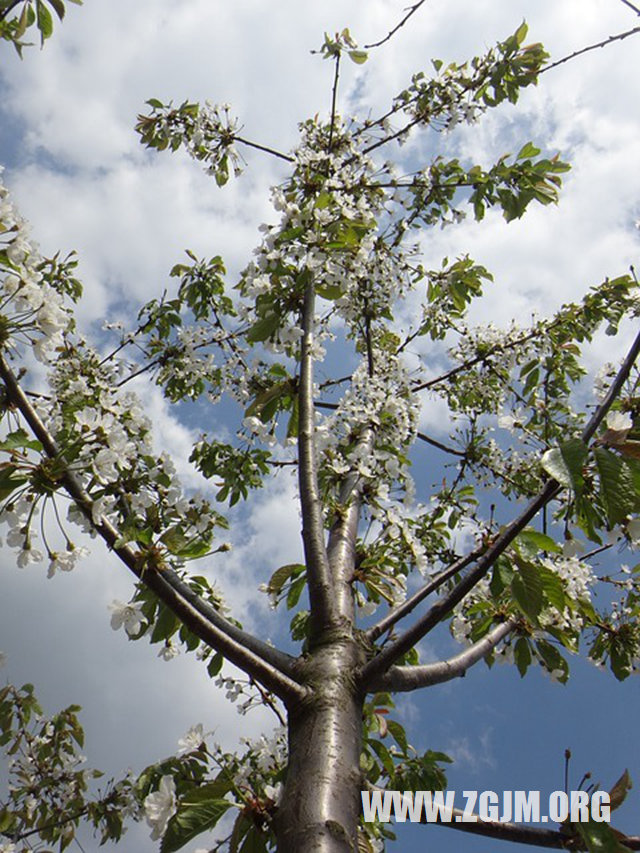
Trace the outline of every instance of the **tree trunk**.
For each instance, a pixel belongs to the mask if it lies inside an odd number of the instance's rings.
[[[289,763],[284,792],[276,820],[278,853],[353,853],[357,850],[357,828],[361,805],[360,791],[361,783],[360,758],[362,738],[362,719],[363,699],[355,689],[354,672],[362,663],[362,653],[355,639],[342,637],[315,649],[304,663],[305,681],[311,692],[308,699],[289,710]]]

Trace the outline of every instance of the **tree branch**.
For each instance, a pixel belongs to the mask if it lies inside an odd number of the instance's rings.
[[[628,0],[621,0],[625,5],[631,9],[638,15],[640,15],[640,8],[639,8]]]
[[[404,666],[393,666],[376,681],[372,682],[368,689],[374,692],[405,692],[445,682],[455,678],[464,677],[469,669],[495,648],[497,644],[518,626],[518,619],[510,619],[494,627],[487,635],[458,654],[446,660],[424,665]]]
[[[417,384],[411,389],[415,392],[427,389],[450,379],[457,375],[457,374],[470,368],[481,362],[487,362],[495,353],[502,353],[526,343],[544,334],[548,334],[549,330],[553,328],[561,322],[561,318],[557,317],[547,324],[529,331],[522,335],[505,344],[495,344],[482,354],[473,357],[451,369],[445,373],[432,379]]]
[[[380,46],[390,40],[400,28],[404,26],[409,19],[413,16],[424,3],[427,0],[420,0],[416,4],[409,8],[407,13],[401,20],[387,35],[377,42],[364,45],[364,49],[372,49]]]
[[[390,612],[365,633],[370,642],[374,642],[399,621],[414,610],[421,602],[433,592],[441,587],[446,581],[465,568],[484,552],[486,546],[484,545],[468,555],[457,560],[445,570],[434,577],[410,598]]]
[[[333,144],[336,117],[337,99],[339,81],[340,63],[341,53],[337,52],[335,60],[334,80],[332,90],[330,128],[327,149],[330,154]]]
[[[613,35],[602,41],[588,46],[578,50],[542,68],[537,74],[540,74],[559,66],[581,55],[596,49],[605,47],[614,42],[623,40],[632,35],[640,32],[640,26],[636,27],[621,33]],[[627,3],[631,8],[635,8],[632,4]]]
[[[240,143],[246,146],[269,154],[287,162],[293,163],[295,162],[295,158],[270,147],[251,141],[239,136],[235,135],[233,137],[233,141]]]
[[[540,847],[555,849],[585,850],[585,845],[577,841],[576,835],[570,835],[563,831],[559,831],[508,822],[486,821],[480,819],[479,815],[474,815],[476,821],[469,821],[464,815],[462,810],[453,808],[451,821],[436,820],[438,825],[466,832],[513,843],[518,843]],[[626,848],[633,850],[640,850],[640,836],[626,836],[620,840]],[[427,823],[423,816],[421,823]]]
[[[510,523],[479,558],[475,567],[450,592],[437,602],[411,627],[392,643],[380,651],[361,671],[362,688],[368,689],[369,684],[381,677],[398,658],[407,652],[448,614],[486,574],[495,562],[539,511],[562,491],[562,486],[550,478],[538,495],[529,504],[523,512]],[[622,388],[640,352],[640,332],[638,334],[606,395],[581,433],[581,438],[586,443],[592,438]]]
[[[194,634],[286,702],[297,701],[306,693],[295,679],[295,659],[245,632],[230,622],[211,605],[203,600],[171,569],[157,570],[143,567],[136,551],[127,545],[118,545],[119,531],[105,518],[97,523],[93,521],[93,501],[76,476],[65,467],[61,484],[106,544],[141,582],[155,593],[162,602],[169,607]],[[5,385],[9,399],[19,410],[49,457],[64,462],[56,443],[32,406],[4,357],[0,356],[0,375]]]
[[[420,440],[436,448],[453,455],[460,457],[466,457],[466,452],[452,448],[428,436],[425,433],[419,432],[415,436]]]
[[[351,582],[355,566],[355,550],[361,507],[361,498],[357,472],[352,470],[343,479],[338,499],[337,519],[330,529],[327,550],[334,583],[334,596],[338,613],[352,623],[354,618],[354,598]],[[370,451],[373,438],[372,429],[366,429],[358,443],[359,447]]]
[[[0,21],[6,19],[11,11],[23,0],[13,0],[13,2],[10,2],[8,6],[4,10],[0,10]]]
[[[333,580],[324,539],[324,520],[318,487],[317,464],[315,453],[315,416],[313,386],[313,325],[315,294],[313,281],[309,280],[305,287],[302,321],[303,335],[301,345],[299,395],[299,428],[298,432],[299,484],[302,519],[302,533],[307,571],[311,615],[313,630],[317,632],[336,622],[336,608],[333,596]]]

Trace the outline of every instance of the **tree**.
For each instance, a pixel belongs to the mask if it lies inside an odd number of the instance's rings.
[[[14,844],[34,836],[68,845],[77,822],[85,816],[108,838],[120,837],[123,814],[142,805],[163,850],[176,850],[238,807],[229,849],[307,850],[345,850],[378,848],[388,830],[381,824],[358,825],[362,787],[428,790],[444,788],[446,755],[411,751],[403,727],[389,715],[391,695],[443,683],[485,660],[511,656],[522,675],[536,664],[563,681],[569,676],[565,654],[585,642],[590,656],[624,680],[638,664],[637,574],[596,576],[577,548],[638,540],[638,338],[622,364],[602,377],[599,403],[589,417],[584,411],[582,350],[603,324],[613,336],[626,315],[637,316],[637,284],[632,274],[609,279],[549,319],[501,332],[471,326],[466,316],[492,275],[466,255],[430,271],[412,244],[423,230],[498,208],[508,221],[521,217],[532,203],[555,203],[566,164],[529,143],[487,168],[436,155],[429,163],[393,165],[382,159],[412,132],[456,129],[534,85],[548,58],[540,44],[525,45],[525,24],[489,52],[463,65],[434,63],[435,76],[416,74],[383,115],[346,121],[336,111],[339,76],[346,55],[358,65],[368,59],[347,30],[325,39],[320,52],[335,68],[330,116],[306,121],[293,155],[245,139],[227,107],[151,100],[137,127],[144,145],[162,150],[184,147],[223,186],[242,166],[239,151],[255,147],[287,164],[289,173],[272,197],[280,221],[267,227],[255,257],[230,291],[222,258],[199,259],[193,252],[170,272],[178,288],[147,304],[110,352],[103,340],[90,347],[74,330],[72,304],[81,297],[73,257],[40,258],[3,188],[4,354],[0,363],[8,425],[1,481],[4,517],[20,565],[47,558],[50,573],[71,569],[83,552],[59,512],[63,493],[71,499],[70,519],[100,537],[138,580],[131,602],[114,607],[112,618],[132,639],[149,638],[170,656],[178,645],[198,654],[215,679],[225,659],[246,672],[255,696],[287,721],[289,741],[254,747],[243,756],[223,755],[195,728],[181,745],[181,753],[109,788],[100,799],[86,799],[87,776],[76,769],[74,744],[83,741],[74,707],[30,730],[35,706],[31,689],[5,688],[0,713],[6,744],[32,757],[13,766],[15,786],[2,812],[1,832]],[[291,644],[277,648],[248,633],[226,614],[220,594],[205,576],[186,572],[189,562],[225,552],[218,538],[226,523],[219,504],[238,505],[276,472],[297,471],[304,557],[267,573],[263,586],[275,605],[292,610]],[[215,482],[215,503],[181,493],[169,460],[152,452],[149,422],[125,386],[140,374],[153,378],[171,402],[231,400],[240,423],[234,440],[203,434],[190,458],[205,479]],[[416,442],[431,446],[450,461],[425,504],[416,503],[410,465]],[[447,624],[466,648],[443,662],[420,665],[415,646],[436,627]],[[419,412],[429,393],[443,399],[457,424],[446,444],[419,429]],[[592,849],[620,846],[604,825],[592,823],[534,835],[540,842],[564,843],[568,834]],[[30,346],[52,373],[48,392],[34,389],[17,368]],[[434,376],[433,353],[441,357],[447,344],[450,364]],[[630,782],[623,774],[613,797],[622,800]],[[498,496],[490,509],[482,489],[488,482]],[[244,693],[243,683],[224,678],[232,694]]]

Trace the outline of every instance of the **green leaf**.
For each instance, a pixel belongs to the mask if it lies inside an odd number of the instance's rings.
[[[286,603],[289,610],[296,606],[307,583],[306,574],[299,578],[292,583],[287,595]]]
[[[616,782],[609,792],[610,802],[610,808],[612,812],[619,807],[624,801],[629,791],[633,786],[628,770],[626,768],[624,772]]]
[[[393,737],[404,752],[407,753],[409,749],[406,733],[404,728],[401,724],[394,720],[389,719],[387,722],[387,727],[389,732]]]
[[[210,552],[211,546],[210,541],[205,537],[186,536],[178,526],[175,526],[166,531],[159,539],[166,547],[171,554],[186,559],[196,559],[205,555]]]
[[[17,41],[24,35],[29,24],[29,14],[32,10],[30,5],[24,3],[14,36]],[[7,258],[5,263],[9,263]],[[3,256],[2,260],[5,260]]]
[[[53,7],[60,21],[62,21],[64,17],[65,13],[65,9],[64,5],[63,0],[48,0],[49,4]]]
[[[368,52],[361,50],[350,50],[348,53],[349,56],[354,63],[361,65],[367,61],[368,57]]]
[[[619,841],[615,834],[613,829],[605,822],[597,822],[590,820],[587,822],[581,822],[572,825],[583,840],[589,853],[630,853],[630,850]]]
[[[286,582],[291,578],[297,577],[305,571],[305,566],[300,564],[287,564],[277,569],[272,575],[267,586],[267,593],[278,595]]]
[[[23,476],[14,476],[19,469],[15,466],[8,463],[3,463],[0,467],[0,501],[8,497],[19,487],[28,482],[27,478]]]
[[[224,661],[224,656],[220,653],[215,653],[212,657],[207,666],[207,670],[208,674],[211,678],[215,678],[220,672],[222,668]]]
[[[44,4],[43,0],[36,0],[37,20],[37,27],[41,34],[41,43],[43,44],[45,40],[51,36],[53,32],[53,20],[50,12]]]
[[[8,434],[4,440],[0,441],[0,450],[27,449],[31,449],[37,451],[42,451],[43,447],[40,441],[31,438],[29,434],[24,429],[19,429]]]
[[[177,616],[162,603],[159,609],[159,615],[155,623],[150,642],[155,643],[168,640],[178,629],[180,624]]]
[[[614,525],[622,521],[633,512],[635,506],[633,478],[629,469],[616,454],[606,448],[596,448],[595,453],[596,462],[600,478],[600,487],[609,523]]]
[[[267,853],[267,834],[254,825],[252,825],[246,835],[243,843],[238,853]]]
[[[565,463],[561,452],[559,448],[552,448],[544,453],[541,462],[543,469],[555,480],[561,485],[570,488],[572,484],[570,473]]]
[[[269,313],[256,322],[248,331],[246,335],[247,342],[252,343],[262,342],[270,338],[278,328],[280,321],[279,315],[273,313]]]
[[[181,797],[178,811],[170,820],[160,847],[161,853],[173,853],[183,847],[189,842],[199,835],[214,828],[221,818],[232,805],[232,803],[220,797],[230,789],[227,784],[213,783],[194,789]]]
[[[538,570],[542,585],[544,595],[548,602],[561,613],[564,611],[567,601],[564,587],[561,579],[554,571],[544,566],[540,566]]]
[[[541,551],[553,553],[561,553],[563,548],[552,538],[532,528],[527,528],[518,535],[515,545],[522,557],[526,559],[532,559]]]
[[[514,573],[513,567],[505,558],[501,557],[496,562],[494,566],[490,586],[491,594],[497,599],[505,588],[510,586]]]
[[[581,439],[571,439],[558,447],[546,451],[541,460],[542,467],[561,485],[574,490],[579,495],[583,492],[584,482],[582,471],[588,452],[588,448]]]
[[[516,156],[516,160],[520,160],[529,159],[536,156],[540,153],[540,149],[535,146],[532,142],[529,142],[524,145]]]
[[[567,663],[556,647],[545,640],[537,640],[535,643],[536,649],[548,671],[554,673],[561,683],[567,683],[569,672],[569,668]]]
[[[316,289],[317,294],[323,298],[331,301],[335,301],[344,295],[344,290],[341,286],[334,284],[319,284]]]
[[[511,590],[515,600],[522,612],[536,623],[543,603],[542,583],[538,569],[534,565],[521,560],[517,560],[518,569],[511,582]]]
[[[240,812],[234,823],[232,833],[229,842],[229,853],[238,853],[239,845],[242,839],[246,834],[250,825],[247,819],[242,812]]]
[[[516,31],[514,35],[516,41],[518,45],[522,44],[528,32],[528,26],[526,22],[523,22],[520,26]]]
[[[520,637],[515,644],[514,649],[514,659],[521,677],[524,677],[531,662],[531,653],[528,641],[524,637]]]

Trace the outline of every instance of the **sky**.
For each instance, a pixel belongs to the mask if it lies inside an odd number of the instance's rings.
[[[330,109],[332,66],[313,53],[324,37],[347,26],[361,45],[381,39],[401,18],[407,3],[396,0],[245,0],[233,4],[204,0],[86,0],[83,7],[72,6],[44,50],[28,49],[22,63],[6,45],[0,63],[0,161],[6,168],[4,177],[44,254],[77,249],[86,296],[78,313],[81,330],[95,332],[105,318],[130,320],[139,305],[169,286],[168,272],[188,248],[207,257],[222,253],[231,277],[245,265],[259,239],[258,225],[274,219],[268,188],[284,176],[280,162],[249,151],[245,174],[220,190],[187,155],[146,152],[132,129],[148,98],[229,102],[248,138],[287,152],[295,145],[298,121]],[[524,91],[517,109],[507,105],[455,138],[433,142],[474,162],[488,163],[532,139],[573,164],[557,208],[535,208],[520,221],[506,225],[498,214],[424,236],[425,265],[467,252],[494,273],[495,281],[473,318],[502,324],[549,312],[606,278],[624,273],[639,259],[640,175],[638,168],[640,81],[637,36],[579,57],[543,75],[537,88]],[[136,770],[176,750],[177,741],[192,724],[202,722],[226,748],[272,724],[265,711],[239,717],[195,661],[183,655],[167,664],[146,643],[131,643],[110,628],[108,604],[131,595],[131,580],[112,557],[97,546],[76,572],[46,580],[46,567],[15,568],[12,550],[0,551],[0,649],[9,656],[0,680],[32,681],[48,711],[76,702],[83,706],[89,762],[115,776],[129,766]],[[463,680],[401,700],[398,708],[416,747],[443,750],[456,759],[449,783],[456,789],[561,789],[564,749],[572,748],[572,779],[589,770],[608,787],[628,765],[631,775],[640,778],[640,751],[632,723],[640,710],[637,680],[621,684],[578,661],[569,686],[561,687],[535,672],[523,680],[511,669],[477,667]],[[416,15],[362,67],[343,66],[340,110],[376,114],[431,58],[459,61],[480,53],[528,21],[530,41],[541,41],[555,60],[639,24],[637,14],[619,0],[428,0]],[[269,614],[254,590],[276,566],[299,559],[299,525],[291,482],[285,476],[257,497],[241,526],[230,533],[235,548],[216,573],[227,598],[248,628],[269,632]],[[171,411],[160,395],[140,386],[159,446],[173,453],[186,486],[197,486],[185,459],[199,428],[193,419]],[[417,827],[403,833],[402,851],[430,849],[476,853],[515,848],[445,829]],[[625,338],[618,341],[599,337],[587,355],[592,368],[623,355]],[[145,826],[132,830],[119,849],[126,853],[155,851]],[[637,787],[619,820],[620,828],[640,833]],[[442,413],[435,407],[422,413],[423,427],[443,431]]]

